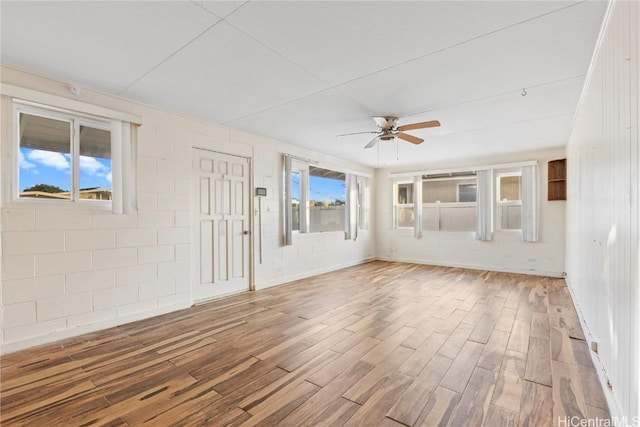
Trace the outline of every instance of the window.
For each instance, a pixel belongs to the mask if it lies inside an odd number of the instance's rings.
[[[363,230],[368,229],[368,203],[369,193],[368,178],[359,176],[357,178],[357,219],[358,229]]]
[[[80,200],[105,201],[112,201],[111,122],[28,106],[17,106],[18,156],[18,187],[17,198],[22,199],[59,200],[76,201]]]
[[[343,173],[317,167],[309,166],[309,191],[308,195],[309,217],[309,232],[345,231],[346,186],[346,175]]]
[[[520,230],[522,222],[521,218],[522,214],[522,176],[521,172],[510,172],[508,173],[498,173],[496,176],[496,193],[497,197],[496,204],[496,221],[497,229],[506,230]]]
[[[422,206],[421,213],[421,230],[430,231],[474,231],[476,227],[476,210],[477,184],[474,171],[451,173],[432,175],[422,175],[418,182],[422,182],[421,199],[417,202]],[[395,228],[401,228],[416,227],[414,214],[416,193],[413,182],[396,182],[394,189],[394,204]]]
[[[477,240],[491,241],[495,230],[514,230],[521,234],[523,241],[538,242],[537,215],[537,161],[528,161],[511,164],[498,165],[499,169],[492,167],[479,167],[466,171],[462,170],[440,171],[433,173],[397,174],[393,182],[393,197],[392,212],[394,228],[414,228],[414,238],[422,238],[422,231],[456,231],[475,232]]]
[[[435,231],[475,231],[476,225],[477,211],[476,207],[477,191],[477,184],[474,171],[462,172],[422,176],[422,230]]]
[[[358,240],[358,230],[364,230],[368,228],[369,205],[369,183],[368,178],[360,175],[352,174],[312,165],[304,159],[284,154],[283,159],[284,173],[283,188],[284,192],[283,217],[283,245],[293,245],[294,230],[301,234],[339,231],[344,233],[345,240]]]
[[[458,184],[458,202],[477,202],[477,184],[475,183]]]
[[[134,211],[136,189],[134,168],[137,125],[141,125],[141,117],[125,112],[36,91],[3,84],[3,94],[12,98],[13,109],[11,117],[12,139],[10,161],[12,170],[10,174],[11,198],[17,201],[33,201],[57,203],[80,203],[101,208],[108,207],[115,214],[130,213]]]
[[[23,198],[32,197],[58,199],[71,199],[71,161],[71,148],[70,137],[72,133],[72,123],[66,120],[41,117],[20,112],[19,117],[20,138],[19,143],[19,197]]]
[[[79,125],[79,199],[102,200],[112,200],[111,170],[112,168],[111,155],[111,133],[108,127],[102,129],[85,125]]]
[[[413,182],[400,182],[395,184],[394,199],[394,206],[395,226],[398,228],[406,228],[414,226],[414,186]]]
[[[292,209],[292,231],[300,231],[300,211],[300,204],[301,200],[300,193],[300,182],[301,173],[297,171],[293,171],[291,175],[292,183],[292,193],[291,197]]]

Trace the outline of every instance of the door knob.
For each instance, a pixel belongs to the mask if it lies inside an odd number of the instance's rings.
[[[243,233],[245,235],[249,235],[252,233],[248,230],[244,230]]]

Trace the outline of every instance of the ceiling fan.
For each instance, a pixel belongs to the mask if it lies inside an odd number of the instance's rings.
[[[374,146],[380,141],[390,141],[399,138],[414,144],[421,144],[424,140],[420,138],[404,133],[404,131],[427,128],[436,127],[440,126],[440,122],[436,120],[429,121],[410,124],[399,126],[397,124],[398,118],[391,116],[374,116],[373,119],[379,128],[379,131],[365,132],[360,132],[338,135],[339,136],[343,136],[359,134],[377,134],[375,138],[368,143],[364,148],[370,148]]]

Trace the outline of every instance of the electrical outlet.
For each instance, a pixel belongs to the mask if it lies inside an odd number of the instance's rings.
[[[529,259],[528,257],[528,262],[532,263],[535,262],[536,262],[536,258],[530,257]]]

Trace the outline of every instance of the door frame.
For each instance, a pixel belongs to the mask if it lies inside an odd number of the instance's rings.
[[[195,177],[197,172],[193,167],[193,163],[199,152],[205,152],[213,155],[217,154],[236,157],[247,160],[248,164],[248,187],[247,196],[249,234],[249,252],[246,265],[248,273],[249,285],[247,292],[255,291],[255,285],[254,244],[255,238],[254,227],[254,205],[253,188],[254,176],[253,157],[251,151],[244,154],[231,153],[215,149],[198,146],[190,146],[189,161],[191,168],[189,183],[189,196],[190,200],[189,205],[190,209],[189,216],[190,238],[190,278],[189,282],[190,304],[192,306],[202,304],[217,299],[236,294],[241,292],[235,292],[198,300],[194,299],[194,289],[197,285],[200,269],[200,245],[195,245],[199,240],[197,223],[199,223],[198,208],[199,210],[198,200],[199,194],[196,193],[195,186]]]

